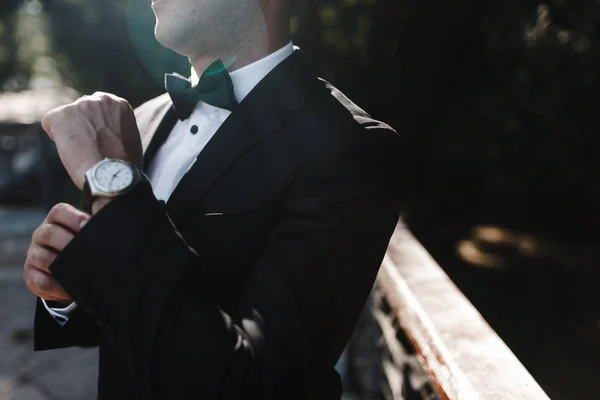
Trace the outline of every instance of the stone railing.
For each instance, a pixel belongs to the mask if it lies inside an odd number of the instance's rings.
[[[392,238],[374,289],[368,309],[362,316],[348,350],[363,398],[460,400],[548,400],[548,396],[507,346],[405,226],[400,221]]]

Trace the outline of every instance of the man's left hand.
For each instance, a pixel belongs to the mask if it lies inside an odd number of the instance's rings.
[[[71,104],[57,108],[49,112],[42,120],[42,127],[56,144],[59,155],[64,166],[75,184],[79,189],[83,189],[85,173],[97,163],[105,158],[112,158],[132,162],[142,168],[142,148],[140,136],[133,110],[128,101],[111,94],[98,92],[93,95],[83,97]]]

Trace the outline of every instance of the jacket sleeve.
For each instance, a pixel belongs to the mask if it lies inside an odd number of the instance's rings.
[[[399,193],[394,165],[399,140],[386,132],[375,139],[376,133],[367,135],[333,154],[322,154],[310,163],[295,181],[280,212],[279,224],[270,234],[261,257],[256,261],[241,293],[236,314],[225,314],[210,295],[210,283],[203,272],[208,268],[201,255],[194,252],[176,230],[147,183],[103,208],[61,254],[50,270],[85,313],[102,328],[101,333],[123,358],[123,367],[130,369],[144,398],[189,398],[190,393],[202,394],[202,398],[318,399],[330,380],[333,367],[349,336],[371,289],[399,214]]]
[[[99,343],[99,330],[97,325],[93,323],[91,319],[80,310],[78,308],[69,314],[69,321],[65,324],[61,326],[51,315],[45,307],[40,298],[37,299],[34,321],[34,350],[38,351],[55,349],[78,346],[79,347],[96,347]]]

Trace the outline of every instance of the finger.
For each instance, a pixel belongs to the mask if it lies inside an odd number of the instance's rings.
[[[90,97],[101,98],[109,98],[115,100],[123,100],[122,98],[111,93],[99,91],[97,91]]]
[[[91,98],[97,101],[105,101],[109,100],[115,103],[117,103],[128,108],[132,108],[127,100],[111,93],[103,92],[95,92],[91,97],[90,95]]]
[[[54,140],[54,136],[52,130],[52,126],[54,121],[60,113],[64,108],[66,106],[62,106],[52,110],[45,114],[43,118],[42,117],[41,125],[43,129],[48,135],[52,140]]]
[[[54,140],[54,138],[52,134],[52,125],[51,121],[52,117],[48,113],[42,118],[41,125],[43,129],[52,140]]]
[[[60,252],[69,244],[74,237],[73,232],[59,225],[48,223],[44,223],[33,233],[32,242],[38,245]]]
[[[40,246],[36,244],[32,244],[29,249],[27,255],[26,264],[30,265],[46,273],[51,274],[49,268],[50,266],[58,256],[58,253],[47,248]]]
[[[30,266],[25,268],[24,273],[24,278],[28,289],[37,296],[47,301],[70,301],[71,298],[61,285],[51,275]]]
[[[68,204],[62,203],[53,207],[50,211],[46,219],[46,222],[64,227],[74,233],[78,233],[90,218],[87,214]]]

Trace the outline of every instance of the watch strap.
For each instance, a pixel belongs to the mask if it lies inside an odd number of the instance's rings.
[[[92,206],[95,199],[91,192],[91,188],[89,183],[87,177],[85,177],[83,188],[82,208],[86,212],[91,215],[92,213]]]

